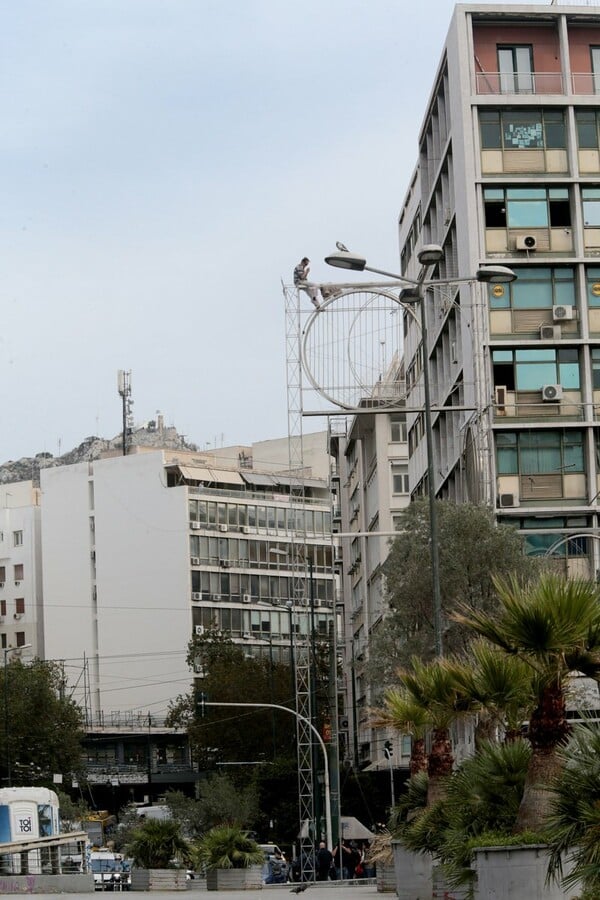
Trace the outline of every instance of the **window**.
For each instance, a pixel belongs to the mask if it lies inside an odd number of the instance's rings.
[[[394,495],[403,494],[409,494],[409,479],[407,466],[392,466],[392,479],[393,493]]]
[[[496,439],[497,467],[499,475],[516,474],[525,475],[575,473],[584,473],[583,437],[581,431],[540,430],[523,432],[497,432]]]
[[[533,50],[531,45],[512,45],[510,46],[498,46],[498,70],[500,74],[501,92],[532,93],[534,89],[533,78]]]
[[[508,390],[527,391],[536,391],[548,384],[559,384],[568,390],[579,390],[580,384],[578,353],[577,348],[553,348],[509,350],[494,350],[492,354],[495,385],[505,385]]]
[[[16,647],[20,647],[24,646],[26,642],[25,639],[25,632],[16,632],[15,635]]]
[[[591,46],[590,49],[592,70],[594,77],[594,89],[596,93],[600,92],[600,47],[596,46]]]
[[[7,647],[7,637],[6,633],[2,633],[0,636],[0,645],[2,649],[6,649]]]
[[[14,567],[14,581],[19,582],[23,580],[24,574],[24,564],[15,564]]]
[[[584,537],[575,537],[568,540],[563,540],[567,536],[562,529],[569,529],[579,531],[589,528],[591,524],[585,516],[571,516],[573,517],[529,518],[521,520],[520,527],[526,531],[524,543],[527,555],[543,556],[556,545],[556,549],[552,551],[551,556],[561,558],[587,555],[587,549],[588,540]]]
[[[501,149],[505,150],[522,149],[566,149],[566,136],[564,114],[562,110],[482,110],[479,114],[481,142],[481,149]]]
[[[21,615],[25,613],[25,598],[15,598],[15,613]]]
[[[406,415],[404,413],[390,414],[390,441],[396,443],[405,443],[407,439]]]
[[[599,145],[599,119],[597,110],[585,110],[581,109],[576,111],[576,121],[578,144],[578,149],[598,149]]]
[[[575,302],[575,278],[574,269],[569,267],[560,268],[540,267],[522,269],[517,267],[515,271],[517,275],[517,280],[509,284],[503,285],[504,290],[500,296],[495,296],[494,291],[495,286],[491,285],[488,292],[490,308],[495,309],[509,308],[518,309],[549,309],[555,305],[564,305],[573,306]],[[595,270],[600,278],[600,268]],[[600,295],[598,299],[600,305]]]
[[[6,600],[4,600],[6,599],[0,600],[0,615],[2,616],[6,616],[7,604]]]
[[[18,530],[13,532],[13,546],[17,547],[23,545],[23,530]]]
[[[487,228],[498,228],[505,227],[517,229],[559,227],[570,226],[571,220],[568,189],[562,187],[548,188],[538,187],[534,188],[509,187],[505,188],[484,188],[485,222]]]
[[[0,566],[0,582],[3,586],[4,585],[6,578],[6,570],[5,566]]]
[[[584,227],[600,227],[600,188],[594,187],[583,187],[581,191],[582,199]]]

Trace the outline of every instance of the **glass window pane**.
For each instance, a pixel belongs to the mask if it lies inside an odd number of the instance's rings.
[[[596,120],[596,114],[593,112],[578,111],[576,115],[578,142],[579,149],[598,149],[598,134]]]
[[[513,308],[520,309],[550,308],[553,304],[552,288],[550,282],[542,283],[521,282],[518,279],[512,286],[512,290]]]
[[[506,189],[506,198],[520,201],[529,200],[545,200],[547,196],[546,188],[518,188],[510,187]]]
[[[571,306],[575,305],[575,287],[574,282],[559,282],[555,284],[554,297],[554,305],[567,305]]]
[[[600,200],[584,200],[583,205],[584,226],[595,227],[600,226]]]
[[[566,389],[573,389],[578,390],[580,386],[579,368],[578,363],[564,363],[559,365],[559,383]]]
[[[516,365],[516,384],[517,390],[537,390],[541,389],[543,385],[556,383],[557,379],[556,363],[533,364],[527,363],[522,363]]]
[[[546,112],[544,114],[545,147],[552,149],[566,149],[566,134],[564,120],[564,114],[559,111],[550,113]]]
[[[548,227],[548,209],[546,199],[542,200],[535,200],[521,201],[509,200],[507,203],[507,223],[510,228],[521,228],[544,227]]]
[[[480,122],[481,144],[482,149],[494,149],[501,148],[500,117],[498,111],[480,111]]]

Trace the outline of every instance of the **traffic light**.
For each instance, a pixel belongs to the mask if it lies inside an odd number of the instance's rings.
[[[384,754],[386,759],[390,760],[393,755],[393,746],[391,741],[387,740],[384,744]]]

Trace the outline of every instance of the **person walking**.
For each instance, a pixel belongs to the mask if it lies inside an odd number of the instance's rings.
[[[316,879],[319,881],[324,881],[328,880],[333,861],[333,855],[327,848],[326,844],[322,841],[316,854]]]

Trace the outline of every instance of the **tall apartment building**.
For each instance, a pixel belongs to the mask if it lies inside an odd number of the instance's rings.
[[[385,608],[383,566],[389,552],[389,544],[400,512],[410,501],[408,471],[406,413],[381,409],[347,418],[345,426],[332,428],[330,440],[332,459],[332,487],[334,491],[334,528],[342,535],[339,540],[342,553],[338,563],[343,599],[343,640],[348,734],[341,733],[346,743],[341,749],[345,757],[358,767],[385,768],[389,765],[383,753],[385,739],[391,739],[395,742],[394,766],[407,765],[410,754],[410,742],[370,727],[369,711],[376,703],[368,670],[373,634],[381,624]]]
[[[76,696],[85,706],[94,722],[117,724],[135,715],[164,715],[170,700],[188,690],[192,679],[185,660],[191,636],[213,626],[228,632],[252,652],[283,660],[290,658],[292,640],[305,640],[310,626],[308,595],[298,596],[293,564],[295,548],[301,541],[311,559],[315,629],[326,636],[333,616],[333,582],[331,536],[331,507],[327,480],[314,477],[309,469],[291,476],[280,461],[288,441],[257,444],[266,461],[263,465],[252,446],[208,452],[139,449],[138,453],[42,470],[43,656],[63,661]],[[316,468],[327,469],[326,435],[305,458],[314,457]],[[302,483],[305,499],[291,501],[291,492]]]
[[[0,650],[16,649],[25,645],[30,646],[24,653],[28,655],[35,655],[42,639],[42,627],[41,604],[42,597],[40,545],[40,491],[29,481],[0,485]],[[7,659],[14,657],[11,652]]]
[[[455,9],[420,132],[418,162],[398,221],[402,272],[412,278],[418,270],[417,253],[424,244],[441,244],[445,256],[432,276],[441,279],[469,276],[483,264],[509,265],[519,278],[510,285],[466,285],[427,291],[429,343],[425,349],[414,320],[406,316],[407,408],[423,407],[423,365],[429,366],[433,406],[448,408],[433,414],[435,491],[438,496],[492,504],[500,521],[514,523],[524,535],[530,553],[552,555],[560,571],[594,576],[600,567],[598,542],[600,358],[600,15],[592,6],[504,5],[458,5]],[[427,491],[424,415],[407,412],[411,490]]]

